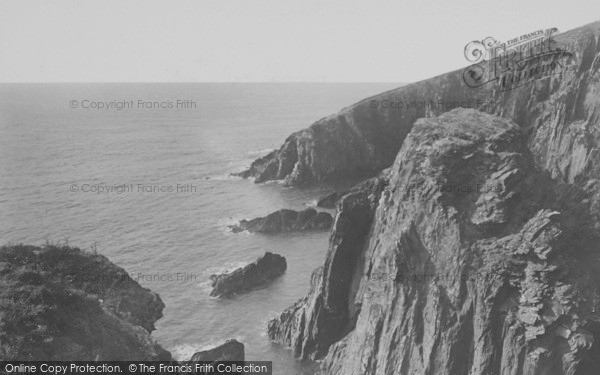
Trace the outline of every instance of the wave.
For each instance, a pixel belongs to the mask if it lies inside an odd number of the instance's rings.
[[[275,150],[271,148],[266,148],[264,149],[256,150],[248,152],[247,155],[253,157],[265,155]]]
[[[249,264],[251,262],[247,261],[230,261],[223,264],[225,265],[219,266],[215,266],[207,268],[204,272],[207,275],[226,273],[232,272],[233,271],[239,268],[241,268]]]
[[[319,200],[315,199],[308,202],[306,202],[305,201],[304,206],[312,207],[316,208],[318,203],[318,201]]]
[[[235,175],[232,174],[240,172],[242,171],[231,171],[231,172],[223,174],[212,175],[206,176],[205,177],[206,180],[227,181],[228,180],[238,180],[242,179],[242,177]]]

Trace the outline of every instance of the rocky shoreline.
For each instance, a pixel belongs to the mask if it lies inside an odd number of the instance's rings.
[[[104,256],[72,247],[48,245],[40,247],[18,245],[0,247],[0,281],[4,286],[0,291],[0,355],[2,360],[69,361],[175,361],[171,354],[154,341],[150,335],[157,320],[161,318],[164,305],[158,294],[142,287],[128,275],[125,270],[115,265]],[[227,340],[223,345],[195,353],[189,361],[241,361],[245,360],[244,345],[236,340]]]
[[[489,84],[476,88],[468,86],[463,79],[464,69],[447,73],[365,99],[333,115],[320,120],[308,127],[289,136],[280,148],[254,161],[248,169],[238,175],[247,178],[253,177],[256,183],[277,180],[296,186],[345,179],[371,177],[391,165],[416,120],[420,118],[434,117],[457,107],[443,103],[472,103],[470,107],[508,119],[532,132],[527,144],[537,158],[544,161],[544,168],[556,176],[562,176],[572,182],[583,169],[589,168],[590,158],[597,161],[598,155],[591,153],[592,148],[583,141],[588,137],[596,139],[595,129],[585,124],[596,124],[600,115],[597,102],[589,96],[596,84],[597,54],[598,22],[555,36],[556,48],[562,48],[571,54],[568,58],[561,57],[561,64],[572,68],[567,73],[542,79],[522,88],[503,91],[498,84]],[[383,108],[383,103],[409,103],[426,101],[436,104],[422,108],[416,106],[403,109]],[[581,147],[578,153],[572,153],[572,147]],[[573,124],[573,132],[567,129],[567,124]]]
[[[502,90],[492,84],[475,89],[466,85],[459,70],[366,99],[287,137],[281,148],[256,161],[241,175],[262,182],[277,179],[294,186],[353,178],[365,179],[350,190],[323,196],[320,205],[338,209],[335,218],[310,208],[303,211],[280,210],[265,217],[242,221],[231,230],[267,233],[332,229],[324,263],[312,273],[309,294],[268,322],[268,339],[290,348],[296,358],[321,360],[321,373],[335,375],[424,374],[591,375],[600,373],[600,26],[599,22],[556,36],[556,42],[570,52],[565,62],[572,74],[546,77],[520,89]],[[150,335],[165,306],[159,296],[128,278],[127,273],[103,256],[64,246],[17,246],[0,248],[0,269],[2,313],[0,339],[1,354],[5,359],[172,360],[171,354],[152,340]],[[280,255],[267,253],[252,264],[226,274],[211,276],[212,296],[226,297],[265,285],[285,272],[288,262]],[[448,109],[442,106],[391,111],[380,108],[383,102],[424,100],[456,102],[486,100],[475,108]],[[244,345],[233,340],[211,350],[195,353],[191,360],[244,359]],[[89,282],[88,274],[108,275],[100,281]]]
[[[534,374],[558,361],[561,367],[578,369],[595,368],[596,338],[599,334],[600,312],[594,309],[600,302],[597,290],[600,261],[597,255],[598,211],[590,210],[588,199],[598,199],[597,183],[580,188],[554,180],[535,166],[521,129],[509,121],[472,110],[455,110],[436,118],[418,121],[390,171],[381,177],[385,186],[379,196],[371,193],[374,189],[365,188],[342,198],[339,215],[334,228],[324,267],[313,273],[310,294],[268,324],[268,334],[271,339],[290,347],[298,358],[323,359],[322,371],[329,374],[379,374],[390,368],[401,368],[407,373],[427,373],[435,366],[437,373],[497,373]],[[500,186],[483,193],[442,190],[438,186],[478,185]]]
[[[543,78],[525,87],[503,91],[493,84],[474,89],[465,84],[459,70],[369,98],[290,136],[280,149],[254,162],[244,175],[257,181],[280,180],[291,186],[380,174],[369,186],[357,187],[341,198],[324,265],[313,272],[309,294],[268,323],[268,338],[289,347],[297,358],[322,359],[322,374],[386,374],[396,370],[403,374],[549,374],[590,375],[600,373],[600,279],[600,258],[597,245],[600,227],[600,21],[556,36],[556,43],[568,53],[565,62],[572,74]],[[386,111],[378,107],[383,102],[407,102],[422,99],[453,102],[484,100],[474,109],[433,108]],[[332,196],[323,201],[328,205],[340,198]]]

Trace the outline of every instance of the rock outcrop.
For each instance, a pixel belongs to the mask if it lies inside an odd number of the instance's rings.
[[[360,268],[365,259],[363,252],[366,245],[376,206],[386,182],[382,177],[371,179],[356,186],[344,196],[339,205],[328,252],[324,266],[315,270],[311,278],[310,294],[282,313],[280,317],[269,322],[268,327],[268,334],[271,340],[277,341],[292,348],[295,356],[304,359],[310,358],[315,359],[327,354],[328,347],[351,330],[358,310],[348,307],[348,301],[352,299],[357,287],[351,282],[356,269]]]
[[[569,52],[547,56],[546,64],[562,69],[557,73],[519,88],[501,86],[506,79],[506,75],[493,82],[474,88],[465,83],[465,71],[461,69],[369,98],[344,109],[337,114],[317,121],[308,128],[290,135],[279,149],[253,162],[249,169],[240,175],[254,178],[257,183],[272,180],[281,180],[290,185],[297,185],[374,175],[391,165],[405,138],[418,118],[437,116],[459,106],[474,108],[512,120],[529,132],[528,144],[538,161],[555,175],[572,182],[582,173],[592,173],[599,179],[600,171],[591,172],[590,168],[597,164],[600,154],[594,151],[600,137],[597,126],[600,116],[599,84],[598,79],[600,21],[581,28],[555,36],[555,49],[560,48]]]
[[[218,297],[222,296],[225,297],[246,292],[266,284],[285,273],[287,266],[285,258],[280,255],[267,252],[253,263],[249,264],[230,273],[216,275],[216,274],[211,275],[210,278],[213,289],[209,296]]]
[[[553,158],[532,145],[532,128],[475,110],[457,109],[435,118],[417,120],[390,169],[368,187],[356,188],[341,200],[324,266],[313,273],[310,293],[268,324],[269,337],[290,347],[298,358],[323,358],[322,371],[327,374],[415,374],[590,375],[600,373],[600,212],[599,208],[600,184],[593,178],[600,169],[593,157],[570,178],[556,173],[542,156]],[[597,120],[587,127],[588,135],[599,129]],[[596,71],[582,73],[590,80],[599,80]],[[565,133],[578,132],[580,128],[563,129]]]
[[[106,257],[65,246],[49,246],[39,247],[18,245],[0,247],[0,282],[3,286],[0,290],[0,359],[10,360],[171,360],[171,354],[155,343],[150,335],[156,321],[162,317],[163,303],[158,295],[143,287],[129,277],[126,271],[110,262]]]
[[[335,208],[335,207],[337,203],[342,197],[348,193],[347,191],[336,191],[331,193],[330,193],[323,196],[317,201],[317,205],[318,207],[329,208]]]
[[[285,232],[301,231],[324,230],[330,229],[333,221],[332,216],[326,212],[319,212],[312,208],[308,208],[301,211],[297,211],[289,209],[282,209],[270,214],[265,217],[257,218],[250,220],[241,220],[238,225],[229,226],[234,233],[245,231],[271,234]]]
[[[202,362],[241,361],[245,361],[245,350],[244,345],[235,339],[225,341],[227,342],[214,348],[198,352],[193,355],[190,361],[195,362]]]

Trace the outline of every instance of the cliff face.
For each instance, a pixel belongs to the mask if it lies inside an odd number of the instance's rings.
[[[594,374],[600,372],[600,269],[598,200],[600,185],[591,178],[582,187],[552,178],[552,174],[537,166],[534,154],[529,150],[527,132],[510,121],[474,110],[458,109],[438,117],[417,121],[390,170],[384,173],[380,197],[366,194],[345,197],[340,203],[325,267],[314,275],[310,294],[269,324],[269,337],[292,347],[297,356],[319,358],[327,353],[322,365],[323,372],[329,374],[551,374]]]
[[[600,26],[599,22],[554,37],[558,47],[569,53],[548,58],[566,69],[560,74],[539,79],[525,86],[505,91],[497,82],[471,89],[464,83],[461,70],[369,98],[290,137],[282,149],[256,162],[246,174],[256,176],[258,182],[270,179],[284,179],[291,184],[309,183],[342,177],[373,174],[390,165],[377,179],[380,189],[357,188],[339,203],[325,265],[314,272],[309,294],[269,323],[269,337],[291,347],[298,358],[323,358],[322,371],[328,374],[475,374],[590,375],[600,373],[600,246],[600,163],[598,151],[600,136]],[[382,102],[481,102],[474,109],[451,109],[437,105],[416,109],[381,109]]]
[[[162,317],[163,303],[158,295],[142,287],[128,276],[126,272],[103,256],[83,252],[76,248],[51,246],[39,247],[21,245],[0,247],[0,281],[3,286],[0,292],[0,359],[5,360],[171,360],[171,354],[154,342],[150,335],[156,321]]]
[[[330,239],[330,246],[324,266],[315,270],[311,278],[310,294],[282,313],[279,318],[268,323],[268,334],[270,339],[283,343],[292,348],[295,356],[303,359],[310,358],[319,358],[326,354],[328,347],[352,329],[357,311],[348,302],[353,299],[356,292],[355,273],[364,261],[364,252],[378,199],[386,183],[383,178],[373,178],[352,189],[338,205],[338,214],[334,223],[333,233]]]
[[[550,57],[548,63],[558,64],[564,73],[537,80],[533,84],[505,91],[497,82],[474,88],[465,84],[462,69],[375,96],[344,109],[337,114],[318,121],[308,128],[291,135],[281,148],[254,162],[248,170],[242,173],[242,177],[255,177],[255,182],[282,180],[291,186],[332,180],[376,175],[381,170],[391,165],[406,136],[418,118],[435,116],[457,107],[456,103],[507,118],[530,131],[529,146],[540,163],[556,175],[572,182],[581,172],[591,173],[590,168],[598,162],[599,155],[592,152],[599,139],[598,128],[593,126],[600,119],[599,82],[598,69],[600,65],[597,55],[600,50],[600,22],[556,36],[554,48],[566,50],[570,55]]]

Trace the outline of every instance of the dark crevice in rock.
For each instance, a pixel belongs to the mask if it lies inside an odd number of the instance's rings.
[[[302,359],[323,357],[330,345],[345,335],[354,325],[354,319],[360,308],[353,305],[352,290],[353,280],[358,279],[362,276],[357,274],[356,265],[361,263],[360,257],[366,244],[365,242],[370,231],[374,212],[382,187],[386,183],[380,178],[375,178],[358,185],[345,196],[339,204],[339,211],[334,222],[335,232],[330,239],[330,250],[324,265],[313,273],[311,280],[311,288],[308,298],[299,301],[268,324],[268,333],[271,340],[276,341],[293,348],[295,355]]]

